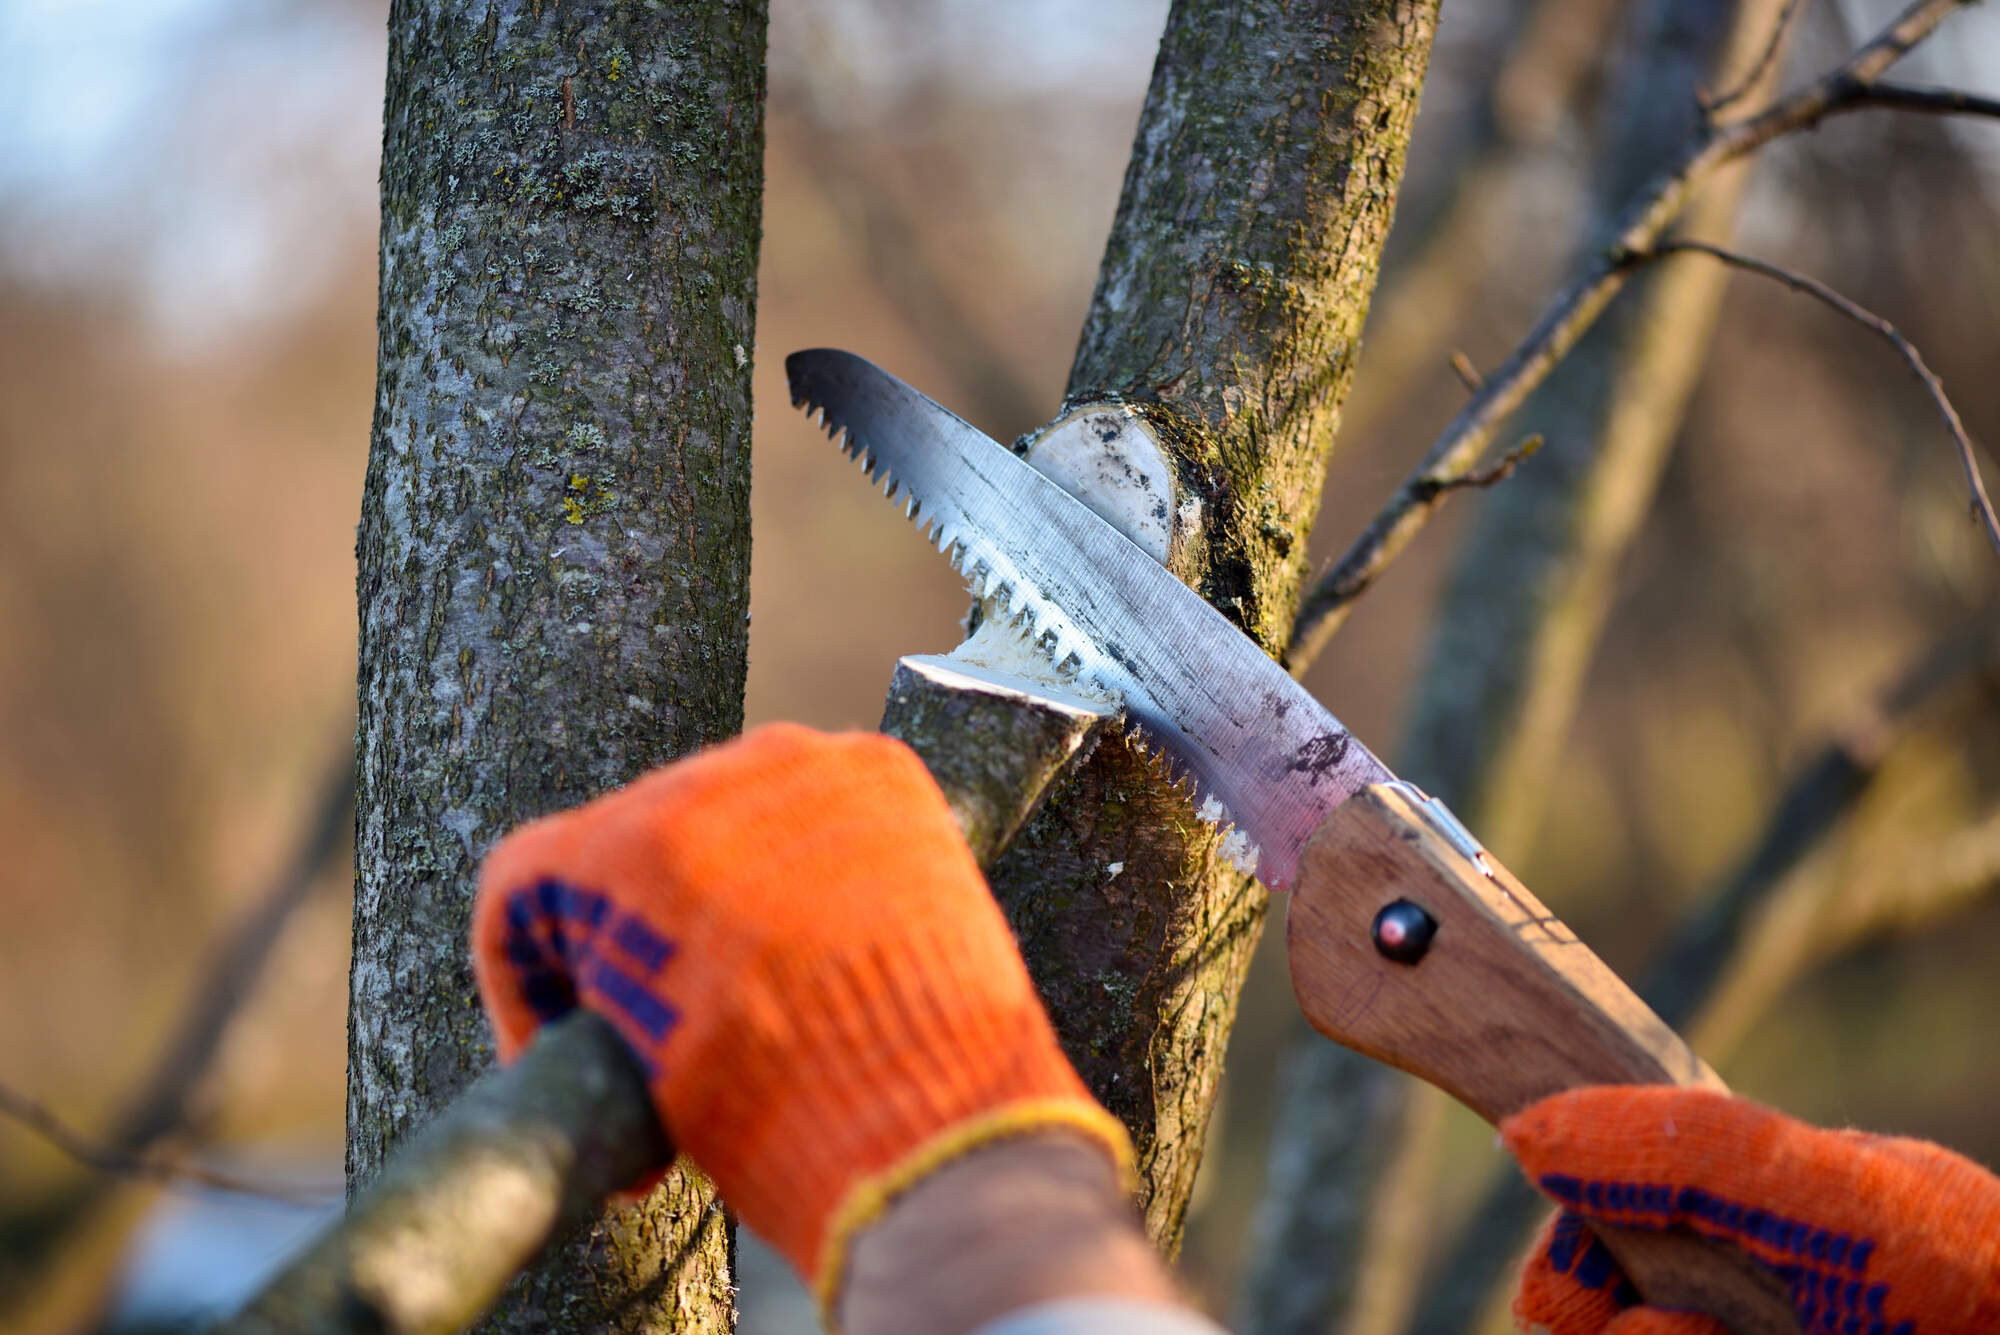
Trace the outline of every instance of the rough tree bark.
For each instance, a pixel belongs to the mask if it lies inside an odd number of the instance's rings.
[[[361,633],[357,871],[349,1049],[348,1162],[350,1192],[369,1181],[392,1146],[443,1106],[493,1059],[464,948],[475,866],[492,841],[522,820],[579,801],[740,726],[747,634],[750,377],[762,172],[764,0],[677,0],[673,3],[400,0],[392,7],[383,166],[379,391],[358,548]],[[602,1219],[513,1289],[493,1328],[547,1330],[728,1329],[728,1231],[704,1186],[678,1173],[642,1204]]]
[[[1171,9],[1106,255],[1070,381],[1070,401],[1134,403],[1168,445],[1181,497],[1168,565],[1275,655],[1286,642],[1324,469],[1388,230],[1435,21],[1435,0],[1324,0],[1316,4],[1183,0]],[[1147,1227],[1169,1254],[1177,1248],[1244,970],[1265,913],[1263,890],[1220,858],[1220,841],[1127,740],[1106,741],[1016,841],[991,874],[1072,1057],[1100,1097],[1131,1126],[1139,1149]]]
[[[1541,778],[1561,745],[1609,605],[1613,577],[1651,498],[1714,330],[1722,285],[1712,276],[1648,275],[1601,319],[1516,419],[1548,441],[1532,462],[1477,502],[1478,513],[1443,598],[1398,757],[1400,771],[1451,804],[1503,861],[1522,864],[1548,788]],[[1367,1077],[1399,1090],[1407,1111],[1376,1154],[1359,1157],[1308,1096],[1331,1079],[1356,1076],[1354,1059],[1307,1035],[1293,1057],[1296,1069],[1276,1126],[1265,1266],[1250,1301],[1262,1333],[1335,1327],[1343,1293],[1325,1282],[1317,1258],[1352,1245],[1327,1233],[1314,1193],[1406,1198],[1412,1194],[1383,1164],[1424,1165],[1441,1130],[1438,1093],[1394,1076]],[[1589,248],[1651,173],[1696,132],[1700,90],[1735,88],[1755,67],[1775,28],[1783,0],[1657,0],[1635,18],[1630,48],[1640,53],[1623,81],[1581,245]],[[1479,1304],[1518,1250],[1520,1233],[1488,1223],[1474,1249],[1453,1253],[1427,1291],[1414,1328],[1439,1332],[1470,1329]],[[1728,237],[1748,162],[1711,181],[1688,206],[1682,230],[1719,239]],[[1376,1258],[1369,1286],[1401,1289],[1373,1306],[1407,1315],[1423,1268],[1422,1246],[1406,1255]],[[1535,1195],[1509,1178],[1506,1200],[1489,1206],[1511,1218],[1536,1214]]]

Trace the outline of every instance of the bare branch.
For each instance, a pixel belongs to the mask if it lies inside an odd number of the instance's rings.
[[[1521,462],[1533,456],[1544,443],[1543,435],[1535,434],[1529,436],[1491,467],[1446,480],[1428,484],[1436,489],[1430,494],[1452,489],[1487,488],[1502,482],[1512,475]]]
[[[1613,226],[1611,237],[1543,313],[1527,337],[1438,436],[1415,469],[1357,539],[1300,603],[1287,665],[1300,676],[1344,620],[1352,604],[1415,537],[1451,489],[1442,485],[1473,470],[1498,427],[1522,404],[1629,281],[1641,257],[1654,248],[1680,214],[1695,188],[1721,168],[1783,135],[1812,127],[1831,114],[1894,102],[1871,102],[1869,89],[1879,75],[1970,0],[1918,0],[1845,63],[1805,89],[1743,119],[1711,125],[1696,135],[1673,164],[1656,176]]]
[[[1287,663],[1294,676],[1302,675],[1345,618],[1351,605],[1408,545],[1458,479],[1467,475],[1476,465],[1494,431],[1549,374],[1624,283],[1632,264],[1625,254],[1601,253],[1584,276],[1563,291],[1526,340],[1450,423],[1412,473],[1349,549],[1301,602]]]
[[[1979,469],[1975,447],[1941,383],[1909,339],[1888,322],[1816,280],[1774,264],[1742,255],[1709,243],[1688,240],[1660,243],[1645,258],[1683,253],[1703,254],[1730,266],[1773,279],[1814,298],[1890,343],[1925,387],[1954,442],[1968,483],[1973,518],[1983,525],[1996,552],[2000,555],[2000,525]]]
[[[196,974],[195,995],[150,1072],[136,1086],[90,1156],[77,1155],[86,1162],[149,1163],[148,1152],[168,1138],[188,1131],[194,1100],[234,1020],[251,994],[296,911],[305,903],[350,834],[355,784],[352,740],[342,738],[336,759],[313,798],[313,806],[288,863]],[[21,1282],[40,1273],[46,1260],[93,1218],[117,1184],[114,1177],[97,1177],[78,1180],[70,1188],[8,1221],[9,1230],[19,1239],[15,1255],[0,1270],[0,1324],[24,1295]]]
[[[1734,87],[1719,95],[1698,94],[1698,101],[1703,111],[1712,118],[1714,113],[1738,102],[1762,86],[1775,65],[1785,45],[1785,40],[1794,17],[1803,7],[1803,0],[1788,0],[1773,26],[1767,45],[1751,70]]]
[[[297,1187],[242,1177],[196,1164],[127,1153],[111,1147],[93,1144],[38,1100],[0,1083],[0,1112],[25,1126],[77,1162],[108,1175],[164,1181],[192,1182],[229,1192],[291,1202],[323,1204],[339,1198],[339,1184]]]
[[[1395,239],[1386,252],[1358,373],[1368,390],[1343,404],[1339,438],[1354,442],[1374,435],[1378,422],[1407,398],[1492,277],[1496,222],[1521,214],[1521,181],[1539,178],[1568,157],[1561,126],[1582,117],[1612,42],[1609,34],[1626,0],[1490,0],[1482,8],[1494,31],[1513,33],[1482,62],[1486,80],[1468,100],[1477,108],[1467,129],[1418,182],[1406,183],[1398,206]]]
[[[466,1326],[496,1299],[514,1275],[554,1239],[595,1212],[603,1198],[669,1163],[672,1155],[636,1060],[607,1020],[580,1010],[542,1032],[515,1066],[489,1072],[396,1153],[348,1211],[220,1330],[226,1335],[273,1335],[280,1331],[369,1332],[373,1335],[443,1335]]]
[[[1851,99],[1855,105],[1934,114],[1965,114],[2000,118],[2000,100],[1955,89],[1903,84],[1883,81],[1856,88]]]
[[[1485,380],[1464,350],[1455,349],[1450,356],[1450,366],[1469,392],[1476,394],[1484,388]]]

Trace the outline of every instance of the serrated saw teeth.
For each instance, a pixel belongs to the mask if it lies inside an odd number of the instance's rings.
[[[1085,671],[1093,649],[1056,604],[1008,574],[1012,564],[962,530],[962,518],[949,510],[925,512],[922,501],[900,481],[882,458],[849,427],[807,396],[794,399],[849,458],[856,461],[892,502],[901,493],[904,513],[965,578],[972,593],[1017,634],[1034,644],[1060,679],[1073,680]],[[1205,789],[1196,771],[1127,714],[1129,742],[1158,783],[1181,797],[1201,820],[1218,830],[1218,857],[1246,873],[1254,873],[1259,852],[1219,798]],[[1093,683],[1117,691],[1115,683]]]
[[[1244,874],[1255,874],[1260,854],[1258,847],[1217,796],[1205,789],[1197,772],[1174,752],[1162,745],[1142,725],[1128,721],[1128,737],[1158,782],[1178,794],[1194,811],[1198,819],[1216,829],[1219,837],[1218,856]]]

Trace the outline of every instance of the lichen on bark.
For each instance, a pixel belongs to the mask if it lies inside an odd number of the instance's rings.
[[[1169,567],[1275,655],[1284,649],[1324,472],[1389,225],[1435,23],[1435,0],[1347,0],[1309,5],[1183,0],[1170,12],[1118,211],[1070,380],[1070,401],[1119,400],[1140,410],[1168,447],[1182,495],[1198,501],[1177,530]],[[1244,971],[1264,918],[1264,892],[1221,857],[1221,841],[1128,739],[1103,743],[991,872],[1071,1056],[1098,1094],[1133,1129],[1144,1179],[1141,1202],[1152,1237],[1170,1253],[1177,1249]]]
[[[740,726],[747,634],[750,375],[762,168],[764,0],[687,0],[656,4],[399,1],[392,7],[384,142],[378,397],[358,545],[361,645],[355,954],[350,993],[348,1156],[350,1190],[367,1183],[393,1145],[448,1102],[493,1059],[466,960],[466,924],[477,861],[496,838],[525,819],[587,798]],[[504,1329],[727,1329],[727,1234],[703,1189],[678,1176],[642,1204],[608,1217],[515,1287],[492,1324]]]

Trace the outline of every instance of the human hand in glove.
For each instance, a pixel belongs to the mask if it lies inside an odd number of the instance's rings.
[[[1022,1172],[1055,1194],[1037,1206],[1057,1237],[1070,1207],[1075,1259],[993,1296],[984,1307],[1102,1287],[1081,1262],[1110,1248],[1146,1291],[1172,1295],[1129,1211],[1130,1147],[1122,1126],[1093,1099],[1063,1054],[1001,914],[933,779],[907,746],[877,734],[828,735],[776,724],[657,771],[581,808],[527,825],[496,846],[483,867],[472,932],[476,972],[504,1061],[517,1056],[538,1028],[581,1004],[605,1016],[633,1049],[671,1141],[707,1173],[740,1219],[789,1259],[833,1315],[854,1242],[900,1194],[935,1178],[932,1213],[964,1227],[965,1203],[992,1199],[992,1213],[1019,1216]],[[1041,1242],[1015,1231],[966,1239],[966,1248],[995,1256]],[[922,1249],[898,1245],[883,1282],[907,1290],[897,1262]],[[934,1331],[991,1310],[927,1315]],[[1011,1161],[1007,1183],[976,1166]],[[946,1234],[904,1223],[903,1235],[921,1240]],[[953,1284],[957,1302],[979,1285]]]
[[[1708,1090],[1609,1086],[1569,1091],[1541,1101],[1502,1123],[1502,1137],[1533,1183],[1562,1208],[1539,1240],[1524,1273],[1514,1312],[1524,1328],[1559,1335],[1725,1335],[1712,1318],[1646,1308],[1587,1225],[1596,1220],[1626,1228],[1683,1228],[1733,1244],[1777,1276],[1808,1335],[1965,1335],[2000,1331],[2000,1179],[1968,1159],[1928,1142],[1815,1128],[1754,1103]]]

